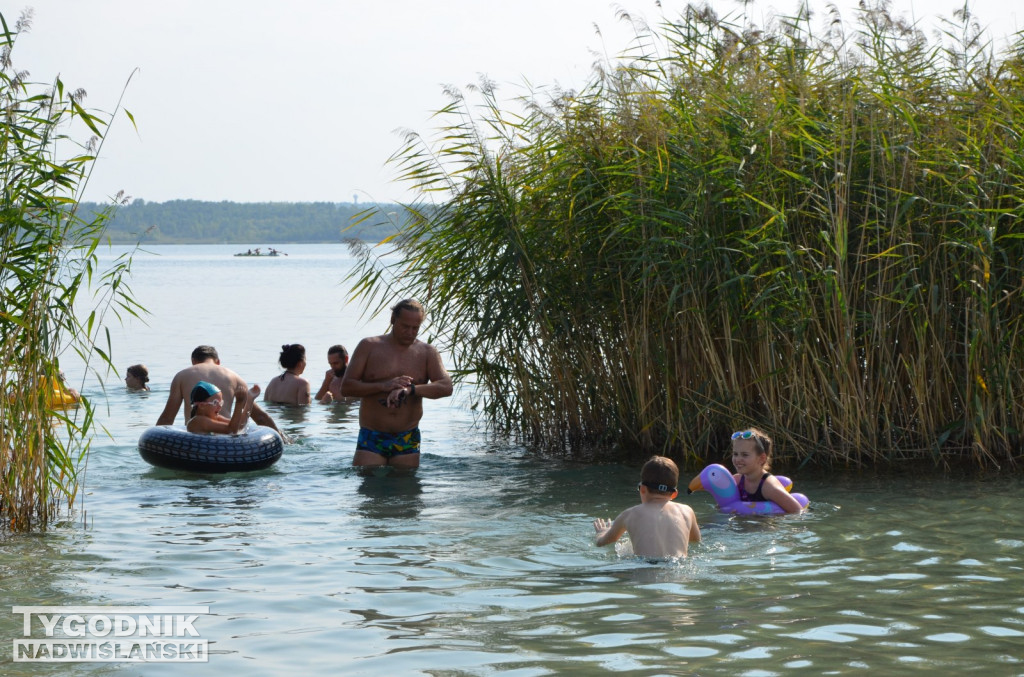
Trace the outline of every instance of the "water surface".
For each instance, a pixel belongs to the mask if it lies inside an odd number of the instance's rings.
[[[11,639],[21,635],[20,617],[0,612],[0,674],[244,675],[323,674],[384,675],[589,675],[606,673],[695,675],[884,674],[1024,674],[1024,518],[1019,504],[1024,482],[1008,476],[957,480],[922,472],[883,480],[867,474],[788,472],[813,504],[803,516],[767,519],[717,515],[706,493],[681,498],[696,510],[705,538],[684,562],[654,564],[593,547],[592,519],[613,516],[636,501],[637,466],[540,458],[511,443],[491,439],[476,425],[463,397],[425,404],[422,468],[413,475],[359,474],[349,466],[358,428],[355,408],[344,405],[268,409],[295,440],[275,467],[257,473],[199,476],[151,468],[139,458],[134,443],[163,407],[170,378],[199,342],[217,345],[224,363],[261,385],[277,373],[276,359],[281,343],[302,342],[310,352],[308,375],[315,384],[326,368],[326,347],[385,330],[380,318],[362,319],[339,282],[350,263],[343,247],[285,246],[288,258],[232,259],[236,247],[157,247],[136,262],[133,288],[154,316],[112,333],[118,366],[144,361],[151,367],[153,393],[127,394],[118,375],[106,376],[106,396],[97,380],[85,378],[85,393],[103,400],[100,415],[111,436],[94,440],[79,514],[45,534],[18,536],[0,543],[0,589],[8,605],[200,605],[211,610],[195,624],[211,647],[207,664],[78,664],[51,666],[11,662]],[[81,376],[81,367],[65,361],[66,372]]]

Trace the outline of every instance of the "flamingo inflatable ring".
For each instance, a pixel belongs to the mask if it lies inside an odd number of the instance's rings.
[[[721,512],[745,515],[781,515],[786,514],[777,504],[771,501],[744,502],[740,500],[739,487],[728,469],[719,464],[711,464],[704,468],[699,475],[692,480],[688,487],[688,494],[702,489],[711,493]],[[803,493],[791,493],[793,482],[787,476],[775,475],[783,486],[800,504],[803,509],[807,507],[809,500]]]

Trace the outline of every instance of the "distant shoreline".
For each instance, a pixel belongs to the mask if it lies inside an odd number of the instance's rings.
[[[105,237],[113,244],[199,244],[272,245],[342,243],[347,240],[378,242],[395,235],[409,218],[405,207],[397,204],[317,203],[269,202],[265,203],[208,202],[193,200],[177,200],[159,203],[136,199],[128,204],[117,207],[106,228]],[[87,219],[108,209],[109,205],[82,201],[78,214]]]

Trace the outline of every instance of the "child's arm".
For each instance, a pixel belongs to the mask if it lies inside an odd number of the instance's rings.
[[[762,488],[762,494],[766,500],[774,502],[788,514],[794,514],[802,511],[802,507],[798,501],[783,487],[776,477],[770,475],[766,480]]]
[[[613,521],[600,518],[593,522],[596,534],[596,545],[600,547],[616,542],[626,531],[625,518],[624,519],[625,512],[623,512]]]
[[[235,406],[228,426],[230,434],[236,434],[243,429],[248,421],[251,411],[256,399],[260,392],[259,385],[254,385],[248,392],[243,385],[239,384],[235,389]]]

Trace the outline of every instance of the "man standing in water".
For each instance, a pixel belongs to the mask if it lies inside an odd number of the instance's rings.
[[[420,433],[418,425],[423,413],[422,398],[438,399],[452,395],[453,385],[436,348],[416,338],[426,312],[418,301],[407,299],[399,302],[392,309],[390,333],[361,340],[355,349],[342,381],[341,389],[342,395],[360,397],[360,428],[353,464],[357,466],[389,466],[405,468],[418,468],[420,456]]]
[[[221,365],[217,351],[213,346],[201,345],[194,349],[191,356],[192,366],[178,372],[172,379],[167,402],[155,425],[171,425],[184,402],[186,423],[191,406],[189,397],[192,390],[198,382],[205,381],[218,387],[222,393],[233,393],[238,385],[242,385],[248,391],[248,385],[237,373]],[[269,414],[254,404],[250,415],[253,423],[271,428],[277,432],[286,443],[290,440],[280,431]],[[232,397],[225,397],[221,413],[230,418],[232,405]]]

